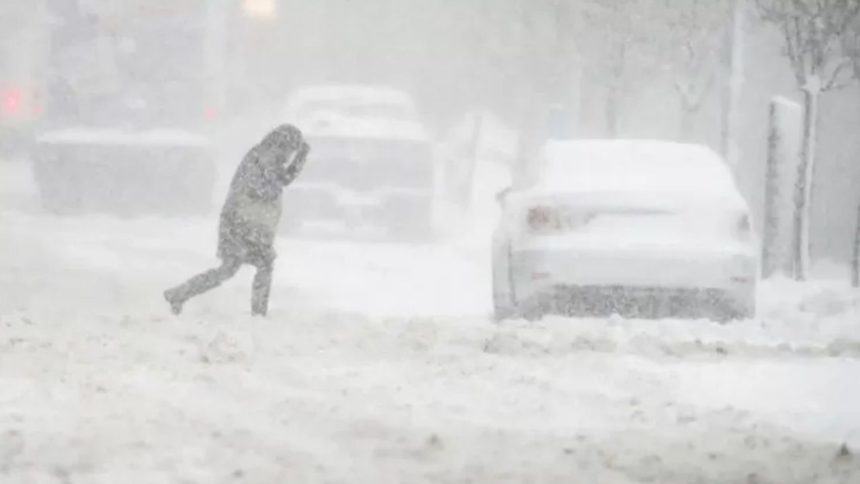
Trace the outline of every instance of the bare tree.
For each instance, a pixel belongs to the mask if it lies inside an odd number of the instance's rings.
[[[720,66],[725,30],[730,27],[732,0],[590,0],[581,9],[584,22],[582,32],[587,51],[593,55],[592,63],[606,89],[605,115],[608,135],[612,137],[618,134],[624,95],[631,90],[644,78],[654,75],[669,75],[679,99],[680,111],[679,137],[686,140],[692,137],[696,116],[714,86]]]
[[[809,235],[810,217],[815,167],[819,96],[823,93],[841,87],[847,76],[850,63],[844,52],[842,39],[860,13],[860,2],[856,0],[755,0],[764,19],[776,25],[782,33],[785,53],[792,66],[798,86],[803,93],[804,117],[803,138],[794,198],[795,206],[793,244],[794,275],[797,280],[805,280],[808,272],[810,253]]]
[[[591,69],[600,77],[606,89],[604,112],[607,137],[617,137],[620,131],[621,108],[630,77],[630,63],[638,56],[634,49],[644,41],[642,27],[649,23],[643,17],[644,11],[641,7],[646,3],[642,0],[592,0],[579,4],[581,23],[578,41],[584,44],[590,56]]]
[[[845,53],[851,60],[855,79],[860,80],[860,16],[857,17],[846,32],[843,38],[843,48]],[[857,212],[857,217],[853,239],[852,261],[851,265],[852,269],[852,283],[853,287],[860,287],[860,201],[858,201]]]
[[[656,20],[651,25],[660,30],[651,35],[653,47],[657,48],[656,57],[664,62],[672,75],[674,88],[679,98],[681,112],[679,135],[684,141],[691,138],[696,116],[715,82],[719,72],[725,34],[731,26],[732,0],[653,0],[651,8]]]
[[[479,97],[492,93],[498,95],[495,104],[501,107],[501,113],[517,131],[519,148],[513,168],[515,181],[525,177],[538,151],[548,136],[548,123],[550,106],[564,105],[566,109],[564,116],[574,117],[571,101],[576,93],[574,80],[578,69],[576,52],[581,47],[575,40],[577,13],[575,3],[564,0],[465,0],[456,4],[464,11],[472,40],[466,44],[474,47],[472,62],[493,75],[484,78],[483,91],[472,97]]]

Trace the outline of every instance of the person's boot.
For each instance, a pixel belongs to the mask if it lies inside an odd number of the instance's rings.
[[[264,317],[267,315],[268,303],[267,297],[262,297],[258,293],[254,293],[252,297],[252,308],[251,312],[252,316],[257,316]]]
[[[260,316],[265,317],[267,314],[272,278],[272,266],[267,266],[259,269],[255,275],[253,283],[251,303],[253,316]]]
[[[268,303],[268,296],[267,292],[262,292],[254,291],[252,295],[252,316],[257,316],[264,317],[267,315]]]
[[[265,318],[267,315],[267,309],[265,308],[259,308],[256,307],[252,308],[252,316]]]
[[[170,304],[171,312],[175,315],[179,315],[182,311],[184,301],[180,298],[175,289],[169,289],[163,292],[164,299]]]

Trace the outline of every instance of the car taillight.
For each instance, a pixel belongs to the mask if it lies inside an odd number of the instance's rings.
[[[16,89],[11,89],[4,93],[3,98],[3,109],[5,113],[11,115],[18,114],[21,108],[22,95],[20,91]]]
[[[218,116],[218,111],[213,107],[208,107],[207,109],[206,107],[204,114],[207,121],[213,121],[217,120]]]
[[[530,230],[537,232],[558,231],[561,227],[561,217],[557,210],[550,207],[535,207],[528,210],[527,221]]]
[[[587,224],[595,217],[594,213],[578,211],[562,208],[540,206],[531,208],[528,212],[527,219],[528,226],[531,231],[537,233],[549,233],[554,232],[558,233],[576,229]]]

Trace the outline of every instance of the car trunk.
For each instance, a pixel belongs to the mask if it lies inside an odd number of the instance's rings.
[[[529,237],[545,238],[544,243],[558,247],[609,248],[621,251],[633,248],[710,247],[716,245],[732,245],[745,244],[751,241],[751,226],[746,212],[718,199],[690,197],[686,195],[658,193],[600,193],[594,192],[540,197],[530,199],[522,204],[522,220],[524,234]]]

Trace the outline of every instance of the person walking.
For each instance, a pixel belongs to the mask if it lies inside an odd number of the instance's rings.
[[[197,275],[180,285],[165,291],[163,295],[174,314],[180,314],[185,303],[190,299],[214,288],[235,275],[243,263],[257,267],[252,287],[251,310],[253,315],[266,316],[268,309],[268,303],[276,255],[274,242],[281,215],[283,189],[295,180],[304,167],[310,148],[299,129],[286,123],[278,127],[264,137],[262,141],[248,152],[236,170],[225,202],[220,215],[217,255],[221,260],[220,266]]]

